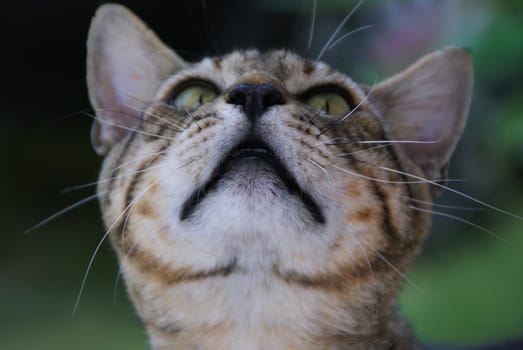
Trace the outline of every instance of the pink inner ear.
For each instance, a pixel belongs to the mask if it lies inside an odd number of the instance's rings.
[[[472,91],[472,70],[470,58],[464,50],[456,48],[446,48],[425,57],[405,71],[377,86],[374,98],[382,112],[392,132],[392,137],[398,140],[409,141],[420,141],[424,143],[404,143],[400,145],[409,157],[424,173],[427,178],[438,179],[446,166],[465,125]]]
[[[152,99],[163,80],[185,64],[175,53],[168,48],[146,27],[144,23],[124,7],[114,4],[106,4],[99,8],[94,18],[89,32],[87,64],[87,76],[90,99],[98,118],[92,132],[93,143],[98,153],[105,154],[111,146],[131,130],[135,128],[145,107]]]
[[[411,141],[420,141],[424,143],[405,143],[403,146],[407,154],[427,175],[432,174],[439,176],[440,167],[444,167],[448,160],[456,142],[460,135],[462,130],[460,112],[460,104],[455,94],[450,94],[452,89],[444,93],[438,93],[433,95],[423,96],[423,99],[412,103],[393,107],[390,112],[396,115],[408,116],[407,120],[403,118],[398,123],[403,122],[402,131],[394,127],[400,139]]]
[[[139,122],[142,110],[146,102],[140,102],[140,98],[132,95],[134,93],[140,94],[146,87],[143,86],[143,78],[140,79],[141,74],[135,73],[129,75],[124,64],[121,68],[107,62],[102,63],[94,62],[93,69],[95,86],[90,86],[96,98],[96,110],[97,120],[93,127],[91,134],[93,145],[98,152],[102,154],[106,153],[111,145],[136,127]]]

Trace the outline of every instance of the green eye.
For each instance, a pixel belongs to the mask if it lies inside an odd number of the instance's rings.
[[[336,93],[332,92],[325,92],[311,95],[305,99],[305,103],[315,112],[321,115],[344,115],[350,112],[351,109],[346,99],[340,95]]]
[[[200,106],[213,100],[217,97],[217,93],[215,89],[205,84],[201,83],[195,83],[195,84],[187,86],[179,91],[169,103],[179,109],[186,110],[192,110]]]

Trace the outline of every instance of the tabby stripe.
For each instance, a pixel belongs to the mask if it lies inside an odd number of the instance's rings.
[[[288,271],[282,271],[277,267],[273,267],[273,273],[287,284],[294,284],[309,289],[319,289],[328,291],[339,292],[343,291],[348,286],[353,284],[355,279],[363,279],[367,274],[352,266],[348,266],[342,267],[336,272],[326,273],[320,273],[313,275],[309,275],[292,270]]]
[[[401,172],[399,175],[404,183],[407,193],[408,198],[417,198],[413,194],[412,186],[415,185],[407,179],[406,172],[401,165],[401,164],[396,153],[390,144],[385,148],[389,154],[397,170]],[[411,213],[412,214],[408,216],[413,218],[413,222],[416,222],[421,212],[410,208]]]
[[[314,63],[309,60],[306,60],[303,65],[303,71],[304,75],[309,76],[315,71],[316,67]]]
[[[127,210],[131,210],[130,206],[131,206],[132,202],[134,199],[134,192],[136,186],[145,174],[147,169],[154,165],[164,155],[163,151],[167,150],[167,146],[162,146],[155,154],[152,159],[148,160],[141,165],[138,169],[127,188],[125,197],[124,208],[127,208]],[[126,221],[126,216],[121,219],[122,223]],[[122,231],[119,235],[122,236],[124,235]]]
[[[378,198],[381,204],[382,218],[382,226],[383,230],[387,236],[393,242],[401,242],[401,236],[392,222],[391,213],[388,203],[386,194],[381,185],[378,181],[366,180],[371,184],[373,191],[374,195]],[[364,162],[355,157],[352,154],[344,158],[349,161],[350,165],[357,173],[374,178],[375,178],[374,174],[367,175],[362,172],[360,167],[358,166],[360,162]],[[349,153],[352,153],[352,148],[349,148]]]
[[[169,122],[160,120],[159,122],[150,124],[157,126],[159,128],[153,132],[149,132],[146,134],[140,134],[142,135],[142,139],[146,142],[151,142],[156,141],[164,136],[165,132],[169,129],[168,126]]]
[[[222,69],[222,62],[223,58],[221,57],[213,57],[212,60],[214,67],[217,71],[221,71]]]
[[[362,262],[361,265],[348,264],[340,267],[334,272],[321,272],[314,274],[306,274],[293,270],[284,271],[277,266],[272,267],[274,275],[286,283],[298,285],[303,288],[312,289],[320,289],[325,291],[338,292],[344,292],[345,290],[353,287],[355,282],[368,280],[370,278],[375,278],[377,274],[390,272],[390,267],[388,261],[396,266],[396,263],[391,261],[391,257],[383,251],[379,251],[368,257],[369,261]],[[386,259],[381,258],[380,255]]]
[[[372,186],[374,195],[378,198],[381,204],[382,218],[382,226],[383,230],[388,237],[394,242],[401,242],[401,237],[397,231],[396,227],[393,225],[392,221],[390,208],[388,204],[387,195],[380,185],[380,184],[375,181],[371,181]]]
[[[157,325],[155,321],[154,320],[148,321],[150,320],[144,320],[145,326],[149,329],[153,329],[156,334],[162,337],[174,337],[179,334],[182,330],[182,329],[177,327],[176,325],[166,326]]]
[[[170,285],[174,285],[186,282],[192,282],[217,277],[226,277],[234,273],[243,271],[238,267],[236,257],[227,263],[208,269],[196,270],[190,267],[174,268],[169,264],[161,263],[155,256],[148,252],[142,250],[136,245],[129,246],[121,249],[129,248],[127,250],[126,259],[135,266],[138,270],[149,278],[153,278],[160,283]]]
[[[117,159],[109,180],[108,189],[104,198],[104,205],[107,207],[111,205],[111,200],[112,192],[116,182],[116,180],[120,171],[120,165],[124,161],[131,144],[134,140],[137,133],[133,131],[125,143],[125,144]]]
[[[215,277],[225,277],[237,272],[242,272],[238,266],[236,257],[232,259],[228,263],[216,266],[210,269],[195,270],[189,267],[181,268],[174,268],[170,265],[161,262],[151,253],[143,250],[137,245],[129,239],[129,235],[123,236],[128,239],[117,239],[119,235],[125,235],[127,228],[125,220],[121,220],[111,233],[111,239],[114,245],[120,252],[120,256],[125,256],[126,261],[132,264],[141,272],[149,277],[153,277],[158,281],[171,285]]]

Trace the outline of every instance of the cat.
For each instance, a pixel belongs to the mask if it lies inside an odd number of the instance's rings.
[[[128,9],[118,4],[105,4],[95,13],[88,36],[87,77],[89,97],[96,116],[90,135],[95,152],[105,157],[99,181],[98,196],[107,233],[116,251],[129,294],[148,333],[152,349],[421,349],[408,323],[397,314],[394,307],[399,288],[429,229],[432,198],[445,188],[447,165],[466,123],[473,87],[473,63],[467,50],[449,46],[425,56],[401,72],[373,86],[361,85],[321,61],[307,59],[288,51],[241,50],[187,64]]]

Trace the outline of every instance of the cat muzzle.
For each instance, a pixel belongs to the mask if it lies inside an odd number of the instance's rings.
[[[276,176],[282,183],[282,188],[290,194],[298,197],[316,223],[325,224],[325,218],[319,206],[308,192],[299,186],[295,178],[287,169],[281,160],[277,157],[275,153],[267,144],[257,137],[249,135],[228,153],[213,172],[208,181],[194,191],[183,205],[179,220],[183,221],[191,217],[199,205],[211,191],[215,190],[219,181],[232,171],[245,162],[261,162],[268,166]]]

